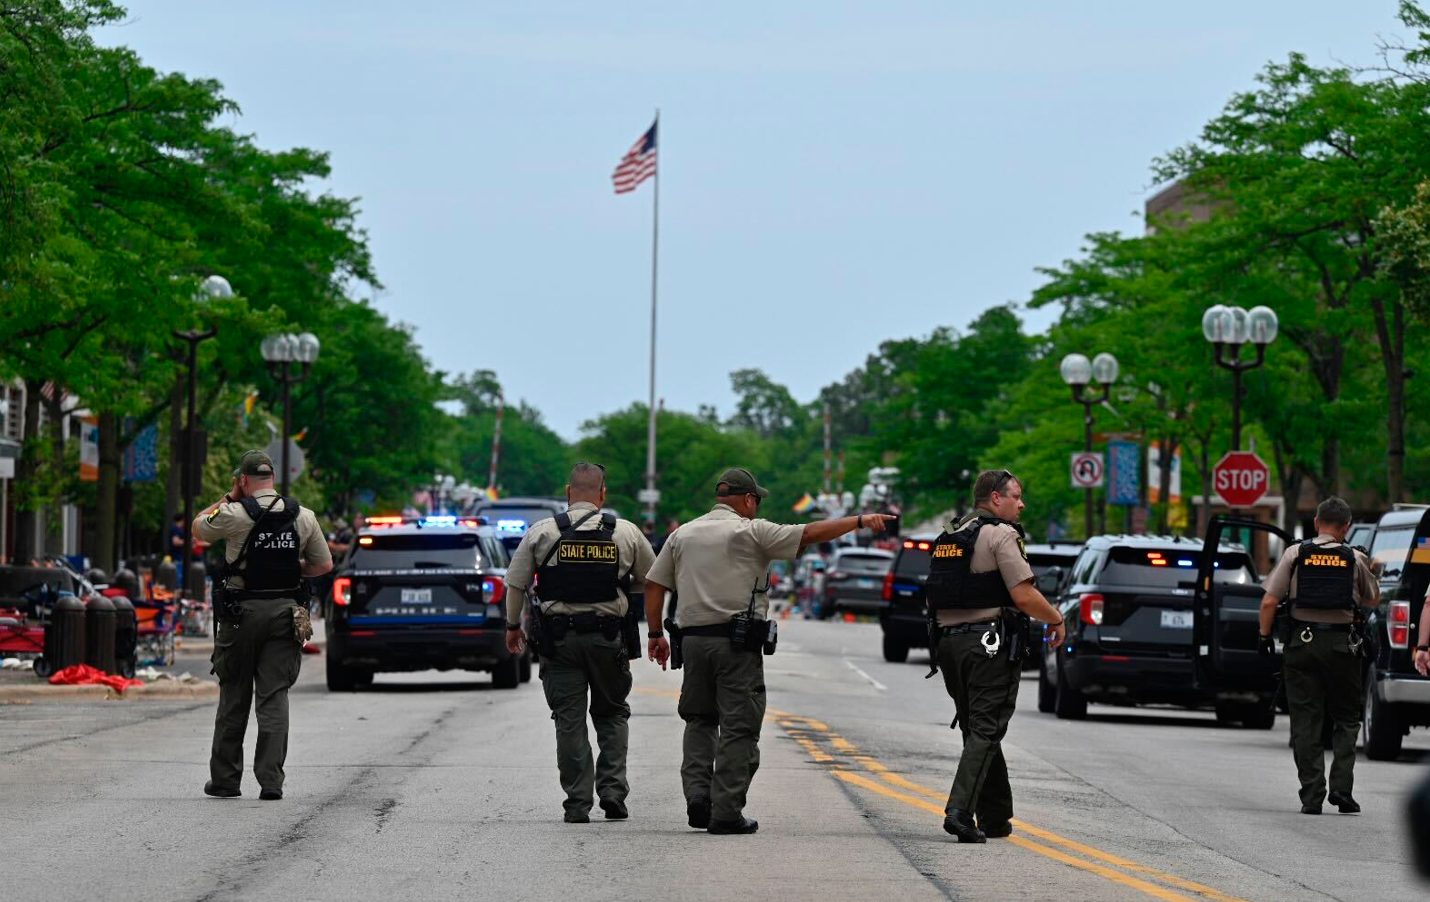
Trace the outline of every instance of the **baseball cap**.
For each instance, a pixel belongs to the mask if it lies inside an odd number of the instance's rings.
[[[733,467],[725,470],[721,475],[717,483],[717,495],[741,495],[749,493],[753,493],[762,499],[769,496],[768,490],[758,485],[755,476],[747,469],[740,467]],[[721,492],[719,487],[722,483],[728,487],[726,491]]]
[[[249,450],[242,455],[238,466],[234,472],[234,476],[244,475],[251,476],[273,476],[275,471],[272,459],[267,453],[261,450]]]

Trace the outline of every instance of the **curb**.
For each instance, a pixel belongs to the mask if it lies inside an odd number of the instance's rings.
[[[14,685],[0,686],[0,704],[11,703],[27,704],[36,701],[91,701],[100,700],[133,701],[208,698],[217,697],[219,688],[217,682],[202,680],[198,683],[184,684],[156,683],[133,687],[121,693],[103,685],[52,685],[45,683],[30,685]]]

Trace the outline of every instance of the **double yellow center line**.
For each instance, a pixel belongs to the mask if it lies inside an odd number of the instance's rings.
[[[818,720],[771,709],[766,712],[816,763],[828,765],[833,776],[848,784],[943,818],[946,794],[913,782],[897,774]],[[1215,889],[1136,862],[1015,819],[1013,823],[1018,832],[1006,839],[1010,843],[1063,864],[1088,872],[1162,900],[1180,900],[1209,899],[1218,902],[1245,902],[1238,898]]]

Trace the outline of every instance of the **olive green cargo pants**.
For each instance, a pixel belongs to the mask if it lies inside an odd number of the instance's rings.
[[[762,653],[735,649],[728,638],[696,636],[683,638],[683,682],[677,711],[686,723],[683,742],[682,783],[687,803],[696,799],[710,799],[712,821],[734,821],[742,817],[748,791],[760,761],[758,742],[766,707],[766,695]]]
[[[297,681],[301,663],[301,649],[294,632],[293,612],[298,603],[290,599],[244,600],[239,624],[218,623],[211,671],[219,677],[220,691],[210,762],[211,779],[217,788],[239,789],[243,770],[243,744],[251,706],[255,709],[258,727],[253,770],[261,788],[282,790],[289,724],[288,689]]]
[[[1303,642],[1301,628],[1293,626],[1290,642],[1285,647],[1283,672],[1290,719],[1290,730],[1293,752],[1301,785],[1300,797],[1303,804],[1320,805],[1327,794],[1323,738],[1324,718],[1331,719],[1332,762],[1329,785],[1331,791],[1349,795],[1352,791],[1356,741],[1363,715],[1363,666],[1361,658],[1349,650],[1347,632],[1324,630],[1312,632],[1310,642]]]
[[[1006,647],[993,657],[988,656],[981,642],[983,631],[945,635],[938,643],[937,659],[949,696],[954,700],[963,747],[945,811],[958,809],[974,813],[981,827],[998,825],[1013,818],[1011,787],[1001,743],[1015,709],[1021,668],[1009,660]]]
[[[624,803],[629,791],[626,769],[630,707],[627,701],[633,682],[623,639],[606,639],[600,632],[580,633],[569,631],[555,646],[555,655],[542,656],[540,676],[556,730],[557,762],[561,785],[566,794],[565,812],[575,814],[589,814],[595,796]],[[599,755],[593,764],[587,725],[588,693],[590,718],[595,727]]]

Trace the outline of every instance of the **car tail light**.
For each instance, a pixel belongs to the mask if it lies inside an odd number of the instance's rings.
[[[835,570],[829,574],[829,577],[833,579],[843,579],[847,578],[849,574],[843,571]]]
[[[332,590],[334,604],[338,606],[348,606],[350,602],[352,580],[348,577],[338,577],[334,579]]]
[[[482,586],[486,602],[495,605],[500,604],[504,601],[505,589],[504,580],[498,576],[493,575],[484,577]]]
[[[1391,601],[1389,608],[1388,629],[1390,647],[1398,649],[1406,649],[1409,644],[1409,633],[1410,603],[1406,600]]]
[[[1079,601],[1080,621],[1086,624],[1093,625],[1101,625],[1103,621],[1105,600],[1101,594],[1089,593],[1080,596]]]
[[[892,569],[885,574],[883,579],[881,597],[884,602],[891,602],[893,599],[893,586],[894,578]]]

